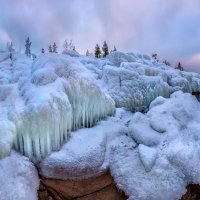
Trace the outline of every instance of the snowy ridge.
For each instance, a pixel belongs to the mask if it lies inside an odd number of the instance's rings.
[[[2,117],[2,123],[13,123],[16,130],[7,136],[9,141],[10,146],[12,146],[13,134],[15,138],[14,142],[15,148],[27,156],[31,158],[35,157],[39,160],[53,150],[58,150],[63,143],[67,138],[68,132],[81,127],[88,127],[93,125],[102,118],[109,115],[112,115],[115,109],[113,100],[98,85],[96,81],[87,69],[77,61],[65,55],[44,55],[35,60],[33,64],[29,65],[30,60],[27,58],[16,57],[17,65],[14,61],[13,70],[13,82],[17,82],[14,84],[10,84],[12,87],[12,92],[4,98],[5,99],[1,103],[4,108],[4,117]],[[8,150],[6,154],[1,152],[1,157],[3,157],[10,152]],[[3,143],[1,149],[5,149]],[[5,84],[1,87],[5,89]],[[2,129],[2,133],[6,130]],[[20,65],[21,62],[23,66]]]
[[[174,68],[158,62],[145,55],[129,53],[128,54],[120,52],[113,52],[105,59],[99,60],[94,58],[86,57],[79,57],[79,59],[89,70],[95,74],[96,78],[100,80],[102,84],[108,91],[111,96],[115,101],[117,107],[125,107],[133,111],[141,111],[146,110],[150,104],[152,100],[159,96],[169,97],[172,93],[178,90],[191,93],[192,92],[199,91],[200,85],[200,74],[195,73],[176,70]]]

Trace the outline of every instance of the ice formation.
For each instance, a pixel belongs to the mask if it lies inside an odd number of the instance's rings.
[[[79,59],[90,71],[94,73],[97,79],[101,80],[104,87],[108,89],[109,93],[116,103],[116,107],[125,107],[132,111],[143,111],[147,110],[152,100],[159,96],[169,97],[174,91],[181,90],[185,92],[199,91],[200,85],[200,75],[196,73],[186,72],[173,69],[173,68],[162,63],[159,63],[153,59],[145,55],[129,53],[128,54],[120,52],[113,52],[105,59],[100,60],[88,57],[80,57]]]
[[[108,169],[109,161],[110,144],[114,138],[124,134],[127,130],[123,122],[118,118],[110,117],[105,121],[101,121],[95,126],[91,128],[84,128],[72,133],[67,143],[63,145],[60,151],[52,153],[43,160],[38,167],[41,174],[46,177],[51,178],[64,180],[75,179],[84,179],[100,175],[100,174]]]
[[[113,114],[115,110],[114,103],[105,90],[101,88],[91,73],[78,61],[66,55],[46,54],[39,57],[33,62],[25,56],[16,54],[12,63],[6,60],[0,63],[6,68],[12,66],[12,70],[7,70],[4,77],[10,77],[2,79],[2,83],[0,87],[0,114],[1,118],[0,125],[1,128],[0,133],[1,137],[0,146],[1,147],[0,154],[1,158],[9,154],[13,143],[16,149],[31,158],[41,159],[53,150],[58,150],[63,143],[67,138],[68,133],[72,130],[82,127],[89,127],[93,125],[100,119]]]
[[[200,110],[200,104],[195,97],[188,93],[184,93],[177,91],[171,95],[169,99],[161,97],[157,97],[150,105],[150,109],[146,114],[129,112],[122,108],[117,108],[115,117],[111,117],[104,121],[99,122],[96,126],[88,129],[81,129],[71,134],[69,141],[64,145],[60,151],[52,153],[43,160],[39,165],[40,173],[44,176],[49,178],[64,179],[80,179],[98,175],[109,168],[112,175],[119,189],[122,189],[131,200],[171,200],[180,199],[186,190],[186,186],[191,183],[200,184],[200,159],[199,155],[200,149],[200,118],[199,114]]]

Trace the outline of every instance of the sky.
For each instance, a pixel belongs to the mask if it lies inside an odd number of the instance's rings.
[[[85,55],[86,50],[93,51],[96,44],[102,45],[106,40],[111,50],[115,45],[119,51],[141,53],[151,55],[156,52],[160,61],[166,59],[175,65],[178,61],[182,62],[184,68],[188,71],[193,71],[200,72],[200,0],[105,0],[0,0],[0,47],[3,48],[8,41],[13,41],[15,48],[24,51],[24,42],[28,35],[32,42],[32,51],[38,53],[42,47],[46,49],[55,41],[61,50],[64,39],[72,39],[77,51]]]

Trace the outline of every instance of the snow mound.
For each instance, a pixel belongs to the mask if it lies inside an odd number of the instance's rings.
[[[159,97],[154,100],[150,105],[150,109],[147,114],[136,113],[133,117],[129,124],[129,137],[117,137],[115,143],[112,143],[112,149],[110,157],[110,166],[111,172],[119,188],[123,190],[129,197],[129,199],[140,200],[171,200],[179,199],[184,194],[186,186],[191,183],[200,184],[200,159],[199,155],[200,149],[200,118],[199,114],[200,110],[200,104],[195,97],[190,94],[179,91],[172,94],[169,100]],[[154,141],[158,141],[153,144],[151,143]]]
[[[3,88],[0,92],[2,95],[0,103],[3,109],[0,109],[0,113],[3,119],[0,122],[0,127],[5,127],[0,130],[0,134],[3,134],[9,130],[15,130],[13,134],[14,142],[9,136],[9,146],[6,142],[6,149],[14,143],[16,149],[30,158],[35,158],[39,160],[44,157],[52,151],[58,150],[63,143],[67,138],[68,133],[72,130],[80,128],[93,126],[96,122],[105,117],[114,113],[115,109],[114,102],[106,92],[102,89],[93,76],[80,62],[66,55],[46,54],[37,58],[33,63],[27,58],[15,55],[13,67],[13,79],[10,84],[11,92],[7,94]],[[1,151],[5,151],[5,147],[1,149],[0,155],[6,155]],[[9,124],[13,125],[9,128]],[[1,124],[8,124],[5,126]],[[6,153],[9,154],[10,150]]]
[[[37,200],[37,191],[39,188],[39,178],[37,172],[37,171],[32,163],[25,157],[13,151],[10,156],[7,157],[1,160],[0,161],[0,199],[3,200]]]

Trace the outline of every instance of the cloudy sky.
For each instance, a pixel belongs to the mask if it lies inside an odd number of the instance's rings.
[[[28,35],[33,43],[32,48],[35,52],[39,51],[42,47],[46,48],[55,41],[60,47],[65,39],[72,39],[77,49],[80,53],[85,53],[88,48],[92,52],[96,43],[102,44],[105,39],[112,49],[115,44],[118,50],[129,52],[130,51],[144,53],[150,55],[155,52],[159,55],[160,60],[166,59],[174,63],[181,61],[188,71],[196,71],[200,72],[200,0],[119,0],[0,0],[0,48],[4,47],[8,39],[13,41],[17,49],[24,51],[24,40]]]

